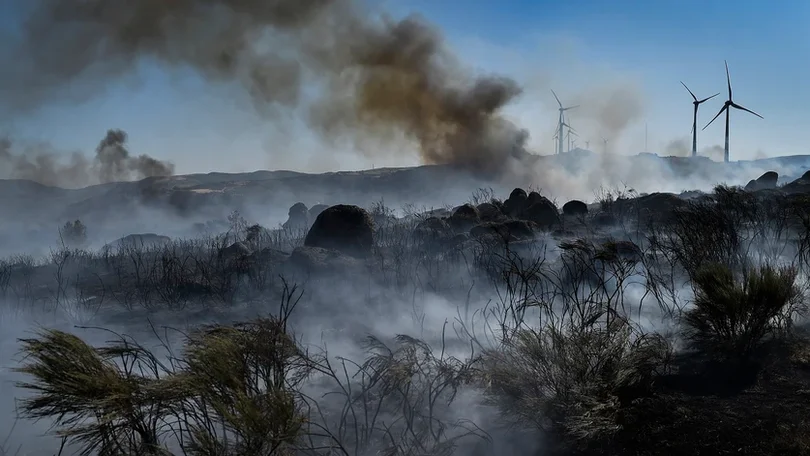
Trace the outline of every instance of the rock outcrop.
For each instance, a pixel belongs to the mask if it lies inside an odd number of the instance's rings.
[[[453,214],[448,218],[448,222],[453,229],[462,232],[467,232],[474,226],[480,222],[480,215],[477,208],[470,204],[465,204],[456,208],[455,207]]]
[[[528,196],[524,189],[516,188],[510,193],[509,198],[504,202],[503,209],[504,214],[514,218],[520,217],[525,209],[527,204]]]
[[[777,186],[779,176],[777,172],[773,171],[768,171],[755,180],[751,180],[745,187],[745,190],[750,191],[766,190],[771,189],[775,189]]]
[[[354,205],[335,205],[326,209],[316,218],[305,239],[305,246],[332,249],[354,257],[368,257],[371,253],[373,242],[374,224],[369,214],[366,210]]]
[[[562,209],[564,215],[569,216],[582,216],[588,214],[588,208],[587,204],[581,201],[577,200],[571,200],[563,205]]]
[[[294,230],[301,230],[309,228],[309,211],[307,207],[304,203],[299,202],[291,206],[288,213],[288,220],[283,225],[283,229]]]

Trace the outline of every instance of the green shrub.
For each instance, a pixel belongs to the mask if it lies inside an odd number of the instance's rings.
[[[269,455],[290,454],[301,434],[305,420],[298,386],[311,370],[310,360],[287,332],[284,319],[270,317],[228,326],[208,326],[193,332],[186,340],[184,357],[165,365],[151,352],[126,337],[100,348],[94,348],[74,335],[55,330],[44,330],[38,337],[21,341],[27,361],[17,371],[34,378],[29,381],[17,385],[35,394],[21,402],[23,414],[28,419],[52,418],[57,435],[80,447],[81,454],[118,455],[124,454],[153,455],[171,454],[168,449],[179,447],[188,455]]]
[[[744,268],[743,273],[736,277],[729,266],[714,264],[700,268],[694,279],[696,294],[693,307],[684,313],[683,321],[686,340],[692,348],[716,358],[746,360],[765,339],[790,329],[792,320],[802,297],[795,283],[797,275],[796,269],[789,267],[777,268],[767,265],[756,268]]]

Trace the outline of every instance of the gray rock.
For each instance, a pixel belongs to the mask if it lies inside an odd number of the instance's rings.
[[[371,253],[374,237],[374,224],[369,214],[366,210],[354,205],[335,205],[326,209],[316,218],[305,239],[304,245],[308,247],[317,247],[336,250],[350,256],[359,257],[368,257]]]
[[[588,214],[588,208],[587,204],[581,201],[577,200],[571,200],[563,205],[562,209],[564,215],[571,216],[579,216]]]

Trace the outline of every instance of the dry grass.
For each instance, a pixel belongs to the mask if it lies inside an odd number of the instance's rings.
[[[633,399],[650,391],[655,374],[664,368],[669,357],[670,347],[660,336],[640,333],[623,320],[614,320],[609,326],[591,325],[572,332],[551,328],[541,331],[526,329],[519,332],[516,338],[500,349],[487,352],[484,359],[488,395],[507,418],[525,426],[529,423],[563,440],[600,438],[618,431],[617,413],[621,406]]]

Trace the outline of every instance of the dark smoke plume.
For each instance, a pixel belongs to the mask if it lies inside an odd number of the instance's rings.
[[[127,133],[121,130],[109,130],[97,147],[95,157],[91,160],[78,153],[72,153],[67,163],[60,159],[60,155],[47,145],[28,146],[16,154],[13,150],[13,144],[8,138],[0,139],[0,178],[27,179],[51,186],[72,188],[101,183],[142,179],[148,177],[169,176],[174,173],[174,164],[160,161],[146,155],[132,156],[126,147]]]
[[[418,143],[423,162],[430,164],[453,164],[492,175],[501,169],[510,156],[524,153],[527,134],[499,115],[500,109],[520,94],[522,89],[512,80],[498,77],[468,77],[466,69],[453,58],[437,30],[415,16],[399,21],[373,15],[353,0],[145,0],[131,1],[87,0],[72,3],[61,0],[29,0],[32,6],[13,53],[14,69],[0,76],[0,89],[13,111],[32,109],[57,99],[90,97],[112,79],[136,73],[138,63],[147,60],[168,67],[191,67],[213,83],[238,84],[248,92],[260,113],[306,106],[310,126],[329,139],[348,137],[355,140],[386,137],[401,132]],[[316,90],[303,93],[314,82]]]

